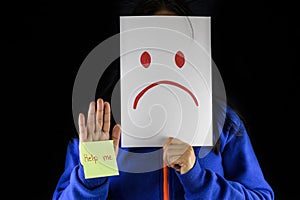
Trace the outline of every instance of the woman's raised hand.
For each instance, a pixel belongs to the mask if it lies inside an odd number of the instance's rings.
[[[92,102],[90,103],[86,122],[85,117],[83,113],[79,114],[78,122],[79,126],[79,141],[81,142],[85,142],[100,141],[109,140],[110,123],[111,117],[111,112],[110,105],[108,102],[104,102],[101,98],[99,98],[96,103]],[[117,124],[113,127],[112,132],[112,137],[114,145],[115,153],[117,156],[118,151],[120,136],[120,126]]]

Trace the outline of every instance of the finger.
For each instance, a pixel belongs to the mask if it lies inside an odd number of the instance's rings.
[[[168,155],[172,156],[175,155],[179,155],[180,156],[184,154],[186,150],[185,148],[178,148],[170,149],[170,146],[168,146],[166,150],[167,153],[168,151]]]
[[[167,157],[167,151],[163,150],[163,161],[168,167],[169,165]]]
[[[105,133],[109,132],[110,126],[110,106],[108,102],[105,102],[104,105],[104,113],[103,127],[102,129],[104,133],[105,131]]]
[[[181,167],[183,166],[183,162],[179,159],[177,160],[170,165],[170,167],[174,168],[176,171],[180,171]]]
[[[120,138],[120,134],[121,130],[119,125],[117,125],[119,124],[115,125],[112,131],[112,137],[115,151],[116,156],[118,154],[119,144]]]
[[[180,155],[173,154],[175,155],[168,155],[167,160],[167,161],[169,165],[176,164],[177,164],[177,162],[180,158],[182,155],[178,154]]]
[[[189,146],[185,144],[171,144],[173,143],[169,144],[166,148],[166,151],[168,151],[174,154],[181,155],[183,155],[189,148]]]
[[[101,131],[100,137],[100,141],[109,140],[109,132],[105,132]]]
[[[88,134],[94,134],[95,130],[95,102],[91,102],[89,106],[88,114],[87,125],[87,130]]]
[[[184,143],[178,144],[169,143],[165,148],[169,150],[181,149],[185,149],[189,146],[185,144]]]
[[[103,119],[104,103],[103,101],[100,97],[97,101],[97,105],[96,120],[96,132],[100,132],[102,129],[103,123]]]
[[[79,132],[79,138],[80,142],[82,142],[86,141],[87,137],[87,131],[85,125],[85,119],[84,114],[80,113],[78,118]]]
[[[170,151],[166,148],[165,150],[164,148],[163,155],[163,159],[164,163],[168,165],[169,166],[175,161],[183,155],[180,153],[178,153],[174,151]]]
[[[171,137],[169,137],[163,145],[163,160],[165,164],[169,166],[168,158],[166,157],[168,157],[168,153],[167,149],[169,144],[172,142],[173,138]]]
[[[177,159],[175,160],[171,163],[171,167],[175,167],[176,169],[176,166],[182,166],[184,162],[181,157],[177,158],[178,159],[174,158],[171,159]]]
[[[171,142],[172,142],[173,138],[174,137],[169,137],[163,145],[164,150]]]
[[[186,143],[176,138],[172,138],[170,144],[186,144]]]
[[[181,166],[176,164],[177,165],[171,165],[170,167],[174,169],[178,172],[180,172]]]

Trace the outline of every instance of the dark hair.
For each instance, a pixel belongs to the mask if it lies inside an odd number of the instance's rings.
[[[132,13],[132,15],[152,15],[156,12],[162,10],[166,10],[174,12],[176,15],[185,16],[191,15],[192,13],[190,9],[186,3],[184,1],[180,0],[140,0],[136,5]]]

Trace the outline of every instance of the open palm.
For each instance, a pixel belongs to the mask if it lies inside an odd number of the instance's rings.
[[[110,127],[111,113],[110,105],[108,102],[104,102],[100,97],[97,101],[97,106],[95,102],[90,103],[86,122],[85,117],[83,113],[79,114],[78,122],[79,126],[79,141],[82,142],[87,142],[100,141],[109,140],[110,136],[109,131],[110,131]],[[117,156],[120,136],[120,126],[117,124],[113,127],[112,132],[112,137],[114,144],[115,152]]]

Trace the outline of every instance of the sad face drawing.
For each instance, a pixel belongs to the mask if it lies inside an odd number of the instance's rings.
[[[168,137],[176,137],[194,146],[207,145],[212,145],[212,112],[210,38],[210,18],[206,17],[152,16],[145,16],[141,17],[121,17],[121,35],[120,39],[121,59],[121,116],[122,132],[121,143],[123,147],[160,147]]]

